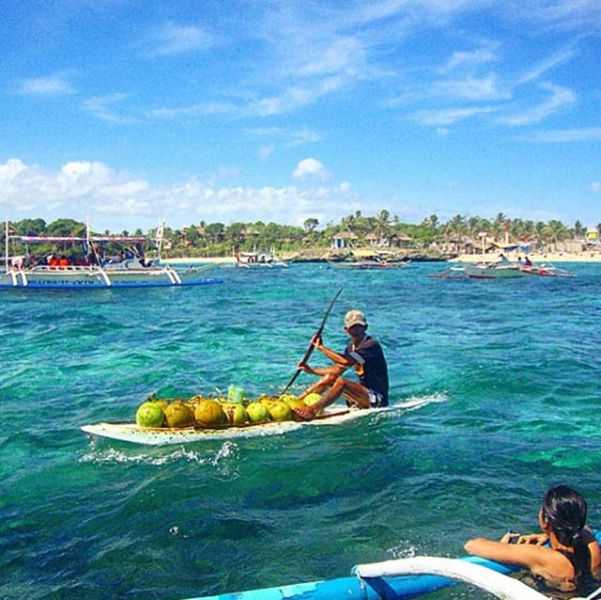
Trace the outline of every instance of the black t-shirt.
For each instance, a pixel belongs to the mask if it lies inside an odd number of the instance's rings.
[[[381,394],[386,402],[388,402],[389,383],[387,365],[383,350],[378,341],[366,335],[356,349],[352,343],[345,348],[344,355],[354,361],[354,367],[359,377],[360,383],[365,387]]]

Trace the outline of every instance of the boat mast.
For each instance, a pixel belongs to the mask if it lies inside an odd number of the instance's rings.
[[[7,218],[5,221],[5,272],[8,272],[9,260],[9,222]]]

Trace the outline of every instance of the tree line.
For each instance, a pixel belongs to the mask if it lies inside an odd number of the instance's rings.
[[[381,240],[397,235],[408,236],[416,249],[426,249],[433,243],[469,238],[476,241],[484,236],[501,241],[508,239],[513,242],[519,241],[547,245],[570,239],[582,239],[588,229],[578,219],[571,227],[557,220],[541,221],[513,218],[499,212],[493,220],[476,216],[469,217],[457,215],[446,221],[433,214],[425,217],[420,224],[405,223],[384,209],[375,216],[365,216],[360,210],[344,217],[337,223],[329,222],[322,225],[317,218],[306,218],[302,227],[260,221],[224,223],[204,221],[177,229],[165,227],[163,233],[164,247],[171,256],[230,255],[233,249],[241,251],[274,249],[278,251],[291,251],[306,248],[329,248],[332,237],[343,232],[350,232],[356,236],[359,244],[371,233]],[[47,223],[41,218],[10,222],[11,233],[24,236],[86,236],[86,224],[72,219],[60,219]],[[132,232],[125,230],[118,232],[94,232],[95,235],[122,235],[147,236],[150,240],[156,237],[156,228],[144,232],[139,228]],[[595,228],[601,237],[601,222]]]

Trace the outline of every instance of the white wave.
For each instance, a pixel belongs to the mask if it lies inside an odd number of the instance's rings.
[[[238,461],[238,447],[232,441],[225,441],[217,452],[202,452],[181,447],[167,451],[155,448],[136,449],[135,454],[131,451],[109,448],[98,450],[93,443],[91,450],[79,458],[80,463],[104,464],[127,463],[161,466],[182,461],[213,467],[217,467],[227,461]]]

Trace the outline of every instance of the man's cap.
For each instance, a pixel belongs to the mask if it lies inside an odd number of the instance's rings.
[[[355,325],[367,326],[366,318],[363,312],[359,310],[354,309],[347,312],[345,316],[344,323],[345,329],[348,329]]]

